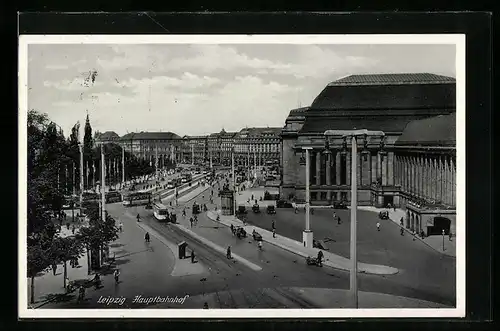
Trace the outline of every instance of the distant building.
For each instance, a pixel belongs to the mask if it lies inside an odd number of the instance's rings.
[[[358,139],[357,165],[358,201],[360,205],[399,206],[408,210],[409,225],[419,230],[428,227],[433,221],[423,221],[424,213],[427,220],[433,218],[442,210],[446,210],[448,220],[454,218],[454,200],[455,184],[454,138],[455,132],[451,125],[455,117],[456,82],[454,78],[426,73],[406,74],[352,75],[328,84],[309,107],[291,110],[281,133],[282,141],[282,164],[283,170],[281,195],[285,198],[305,199],[305,147],[310,148],[310,198],[312,204],[329,204],[337,200],[350,201],[351,165],[350,142],[340,137],[330,137],[327,144],[323,133],[328,130],[345,130],[364,129],[385,131],[385,137],[367,137]],[[427,192],[425,196],[419,191],[424,187],[434,187],[436,181],[440,183],[447,182],[445,190]],[[410,206],[433,205],[425,212],[420,208]],[[423,163],[428,171],[425,178],[420,172]],[[429,209],[437,211],[434,215]],[[441,209],[440,204],[447,205]],[[435,130],[440,131],[441,137]]]
[[[184,136],[182,138],[181,153],[180,158],[184,163],[201,164],[205,164],[207,160],[208,154],[208,136]]]
[[[97,133],[94,139],[94,144],[96,147],[101,145],[103,143],[119,143],[120,137],[118,134],[113,131],[107,131],[103,133]]]
[[[141,132],[137,133],[129,133],[123,136],[119,139],[120,143],[124,148],[125,150],[139,158],[150,161],[153,166],[155,163],[155,156],[158,155],[159,165],[161,168],[165,164],[167,160],[179,162],[178,155],[180,155],[181,143],[181,139],[177,134],[170,132]]]
[[[269,127],[253,128],[245,128],[236,134],[234,140],[235,161],[236,165],[243,166],[253,166],[255,161],[256,166],[273,165],[280,165],[281,143],[281,128]]]
[[[207,137],[209,158],[209,161],[211,156],[213,164],[230,165],[231,163],[231,154],[234,148],[236,132],[227,132],[223,129],[218,133],[212,133]]]

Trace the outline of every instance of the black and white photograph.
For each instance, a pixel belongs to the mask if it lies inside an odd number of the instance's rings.
[[[464,317],[465,307],[465,35],[421,35],[53,35],[21,35],[19,41],[19,316],[40,318],[101,317],[226,318],[321,317]]]

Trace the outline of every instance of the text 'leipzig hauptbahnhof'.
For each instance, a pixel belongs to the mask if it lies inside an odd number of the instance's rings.
[[[167,158],[178,162],[205,163],[210,159],[216,164],[230,164],[233,150],[235,154],[235,164],[245,166],[279,164],[281,169],[281,181],[280,194],[282,199],[305,201],[306,162],[309,166],[311,205],[329,205],[336,201],[350,201],[351,169],[352,156],[350,141],[342,136],[325,136],[326,130],[358,130],[362,129],[384,131],[384,136],[358,137],[357,166],[358,204],[380,207],[395,206],[406,210],[405,226],[419,233],[423,231],[427,234],[455,232],[456,178],[456,82],[454,78],[426,73],[400,74],[351,75],[328,84],[317,96],[309,107],[291,110],[283,128],[246,128],[237,133],[223,131],[206,136],[181,136],[168,132],[153,132],[129,133],[121,138],[108,132],[103,135],[102,140],[117,140],[129,151],[138,156],[151,160],[158,154],[161,161]],[[308,163],[305,159],[305,148],[310,150]]]

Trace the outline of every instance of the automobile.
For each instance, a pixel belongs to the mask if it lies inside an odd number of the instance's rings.
[[[379,214],[379,218],[385,220],[385,219],[389,219],[389,212],[387,211],[381,211]]]
[[[234,232],[238,239],[245,238],[247,237],[247,234],[243,227],[237,226],[234,228]]]
[[[336,209],[347,209],[347,203],[346,205],[345,201],[335,201],[333,204],[333,208]]]
[[[169,181],[167,185],[167,189],[172,189],[176,186],[174,186],[174,182],[173,181]]]
[[[271,205],[270,205],[268,206],[267,207],[267,214],[276,214],[276,211],[275,206]]]
[[[276,206],[278,208],[293,208],[293,204],[291,202],[281,199],[277,201]]]
[[[192,209],[192,214],[195,215],[200,213],[200,205],[199,205],[196,203],[194,203]]]
[[[323,241],[319,240],[313,239],[313,248],[317,248],[323,250],[329,250],[329,248],[327,247]]]
[[[187,181],[187,178],[183,177],[181,180],[182,183],[187,183],[188,179]]]
[[[260,213],[260,208],[258,204],[254,204],[252,207],[252,211],[255,213]]]
[[[253,240],[258,241],[262,241],[263,239],[262,240],[262,235],[260,234],[254,229],[252,233]]]
[[[238,214],[247,214],[247,211],[245,206],[238,206]]]

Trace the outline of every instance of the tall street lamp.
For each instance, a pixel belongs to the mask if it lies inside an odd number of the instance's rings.
[[[305,247],[309,248],[313,248],[313,233],[310,228],[310,170],[310,150],[312,150],[312,147],[304,147],[305,153],[306,153],[305,160],[306,171],[305,206],[306,210],[305,221],[305,229],[303,232],[303,243]]]
[[[352,146],[351,153],[351,162],[352,166],[351,171],[351,214],[350,249],[351,270],[350,271],[350,289],[352,297],[352,303],[354,308],[358,308],[357,270],[357,192],[357,137],[377,136],[384,137],[385,133],[381,131],[371,131],[364,129],[360,130],[327,130],[324,134],[327,140],[331,136],[336,137],[340,137],[344,138],[351,137]]]

